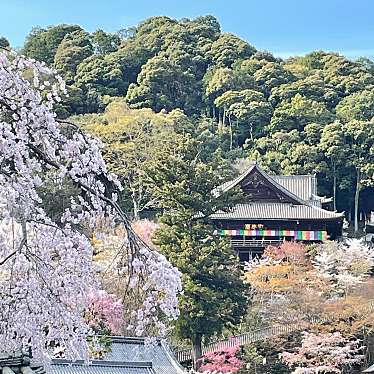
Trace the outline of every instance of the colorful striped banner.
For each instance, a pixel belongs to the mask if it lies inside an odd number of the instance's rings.
[[[309,241],[323,241],[329,239],[326,231],[295,230],[291,230],[259,229],[255,230],[239,229],[221,229],[219,233],[222,236],[239,236],[262,237],[292,237],[296,240]]]

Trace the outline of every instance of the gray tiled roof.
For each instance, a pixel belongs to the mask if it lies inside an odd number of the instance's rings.
[[[214,193],[218,195],[218,194],[229,191],[231,189],[239,185],[247,176],[251,174],[252,171],[256,171],[261,174],[263,178],[264,178],[277,189],[290,198],[294,202],[300,204],[306,203],[306,201],[287,189],[283,186],[273,179],[273,177],[267,174],[258,164],[254,163],[243,173],[233,180],[225,183],[216,189]]]
[[[304,200],[313,200],[313,195],[317,195],[317,184],[316,177],[312,175],[299,175],[287,176],[278,175],[270,177],[277,182],[277,183],[281,185],[289,191]]]
[[[176,374],[183,373],[184,371],[167,347],[163,342],[159,341],[155,344],[150,345],[146,345],[144,339],[137,338],[112,337],[111,353],[110,351],[103,360],[94,360],[89,366],[82,363],[72,363],[68,361],[59,359],[54,360],[51,369],[51,374]]]
[[[314,206],[304,205],[295,205],[283,203],[250,203],[246,204],[237,204],[230,212],[218,212],[210,216],[213,219],[236,219],[240,220],[257,219],[279,220],[296,219],[335,219],[343,216],[343,213],[337,213],[325,210]]]
[[[125,361],[129,360],[144,361],[151,361],[156,372],[161,374],[178,373],[177,369],[175,365],[179,365],[168,350],[164,343],[160,342],[156,345],[146,346],[142,340],[134,339],[134,341],[129,340],[124,344],[122,338],[114,338],[112,345],[112,350],[105,359],[116,361]],[[180,366],[178,370],[181,370]],[[174,367],[174,371],[170,371],[173,369]]]
[[[118,365],[114,366],[109,364],[97,365],[95,364],[85,365],[82,363],[55,363],[51,365],[50,373],[63,374],[155,374],[156,372],[151,365],[137,366],[134,365],[138,363],[131,363],[122,365]]]

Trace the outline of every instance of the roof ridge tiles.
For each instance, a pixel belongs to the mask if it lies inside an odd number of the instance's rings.
[[[75,360],[75,361],[67,359],[52,359],[52,365],[67,365],[82,366],[86,365],[95,366],[125,367],[130,368],[128,367],[147,368],[153,368],[152,362],[148,361],[125,361],[103,360],[92,360],[87,363],[83,360]]]

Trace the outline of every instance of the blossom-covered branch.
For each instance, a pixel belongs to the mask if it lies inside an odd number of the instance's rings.
[[[134,324],[145,323],[136,317],[144,313],[153,317],[148,320],[155,322],[161,315],[171,319],[177,315],[177,302],[176,293],[181,289],[179,272],[170,265],[163,256],[149,248],[134,232],[126,215],[116,201],[116,193],[121,187],[116,177],[108,172],[100,151],[102,144],[80,131],[71,123],[58,121],[53,107],[60,102],[60,92],[65,90],[63,80],[43,64],[11,52],[0,52],[0,293],[0,351],[10,351],[31,345],[35,357],[46,360],[52,356],[54,346],[63,344],[67,358],[84,357],[87,351],[86,336],[89,330],[84,317],[89,290],[97,286],[92,265],[92,245],[85,234],[88,228],[93,228],[99,219],[106,217],[112,226],[121,225],[125,232],[115,265],[126,281],[123,285],[123,305],[134,309]],[[70,203],[57,223],[47,212],[41,191],[49,180],[60,187],[70,182],[79,192],[71,196]]]

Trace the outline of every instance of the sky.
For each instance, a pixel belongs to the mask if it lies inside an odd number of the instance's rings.
[[[280,57],[286,57],[303,54],[316,50],[336,51],[350,58],[365,57],[374,58],[374,0],[130,0],[0,0],[0,35],[8,38],[14,47],[22,46],[26,36],[34,26],[44,27],[60,23],[78,24],[90,32],[99,28],[112,32],[135,25],[140,21],[150,16],[163,15],[178,19],[183,17],[192,18],[202,15],[215,15],[221,23],[222,31],[234,33],[261,50],[267,50]]]

